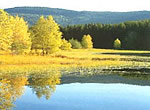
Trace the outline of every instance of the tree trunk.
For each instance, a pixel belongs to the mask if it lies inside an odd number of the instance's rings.
[[[43,57],[45,55],[44,48],[42,48],[43,51],[42,52]]]

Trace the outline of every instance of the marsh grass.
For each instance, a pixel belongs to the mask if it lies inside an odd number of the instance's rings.
[[[31,55],[14,55],[7,53],[0,52],[0,74],[13,72],[20,73],[45,72],[51,70],[59,70],[70,71],[75,70],[79,72],[80,71],[90,71],[91,69],[96,70],[96,69],[101,70],[112,70],[128,68],[148,68],[149,70],[150,64],[150,59],[149,57],[150,51],[137,51],[121,50],[101,49],[73,49],[69,51],[61,51],[47,56]],[[142,55],[144,54],[148,55],[147,56]],[[122,54],[117,54],[120,53]]]

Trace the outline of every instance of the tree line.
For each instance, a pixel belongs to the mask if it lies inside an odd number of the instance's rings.
[[[59,26],[55,21],[52,16],[46,16],[48,17],[41,16],[35,24],[30,27],[28,27],[28,25],[26,21],[21,17],[17,16],[12,16],[3,10],[0,10],[0,50],[5,51],[10,51],[15,54],[25,53],[38,54],[43,54],[41,55],[50,54],[56,52],[60,50],[69,50],[72,48],[76,49],[81,48],[93,48],[101,48],[132,49],[146,50],[150,50],[150,42],[149,44],[150,38],[150,20],[134,21],[130,21],[118,24],[93,24],[75,25],[63,27]]]
[[[4,10],[0,10],[0,50],[3,51],[10,51],[15,54],[29,53],[34,54],[43,54],[41,55],[50,54],[56,52],[60,50],[70,50],[71,48],[75,48],[74,44],[77,42],[81,45],[81,48],[91,48],[93,47],[92,38],[90,35],[84,35],[81,43],[76,40],[77,39],[72,39],[68,41],[63,38],[62,33],[59,26],[55,21],[52,16],[49,16],[45,18],[44,16],[41,16],[37,22],[29,28],[27,22],[22,18],[18,16],[14,16],[16,17],[10,15],[6,12]]]
[[[143,20],[139,21],[129,21],[118,24],[90,24],[72,25],[64,27],[61,27],[61,32],[62,30],[63,36],[67,39],[74,38],[80,41],[81,41],[83,35],[88,34],[90,34],[91,35],[93,39],[93,43],[95,48],[110,48],[110,49],[114,48],[114,41],[118,38],[121,42],[121,48],[123,49],[127,49],[146,50],[150,50],[150,20]]]

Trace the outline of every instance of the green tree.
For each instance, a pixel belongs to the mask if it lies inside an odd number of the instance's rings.
[[[81,41],[82,45],[82,47],[88,49],[93,48],[93,46],[92,37],[89,35],[84,35],[82,39],[82,43]]]
[[[62,40],[62,44],[60,48],[63,50],[70,50],[72,46],[71,43],[70,44],[67,40],[63,39]]]
[[[81,43],[77,40],[72,38],[72,39],[69,40],[69,41],[71,44],[73,49],[78,49],[82,48],[82,47]]]
[[[13,42],[11,46],[11,48],[12,52],[17,54],[26,52],[27,50],[29,53],[31,46],[31,40],[29,36],[30,36],[29,32],[28,31],[28,26],[26,22],[25,23],[24,19],[17,16],[12,20],[13,26],[13,34],[12,38]]]
[[[133,32],[129,32],[126,38],[125,39],[125,48],[128,49],[135,49],[137,44],[136,43],[137,37],[137,33]]]
[[[117,38],[114,42],[114,48],[116,49],[120,49],[121,47],[121,41]]]
[[[58,51],[62,43],[62,33],[61,33],[58,25],[54,20],[52,16],[48,16],[47,18],[44,18],[42,15],[39,20],[38,19],[37,23],[32,27],[31,28],[32,33],[31,31],[32,44],[33,42],[32,47],[32,49],[42,49],[43,51],[43,56],[46,52],[46,54],[53,53]]]

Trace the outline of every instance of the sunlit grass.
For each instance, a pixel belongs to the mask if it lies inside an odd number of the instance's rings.
[[[47,56],[29,55],[16,55],[6,54],[1,52],[0,57],[0,73],[13,72],[24,73],[47,71],[54,69],[67,70],[67,69],[76,68],[81,68],[79,67],[86,68],[96,68],[103,69],[108,68],[106,69],[117,68],[129,68],[140,67],[149,68],[150,66],[150,58],[146,56],[135,56],[139,53],[141,54],[145,53],[149,53],[150,55],[150,51],[139,51],[121,50],[101,49],[89,49],[91,50],[85,49],[72,49],[74,50],[66,51],[61,51]],[[136,55],[131,55],[107,54],[102,54],[104,53],[134,53]]]

